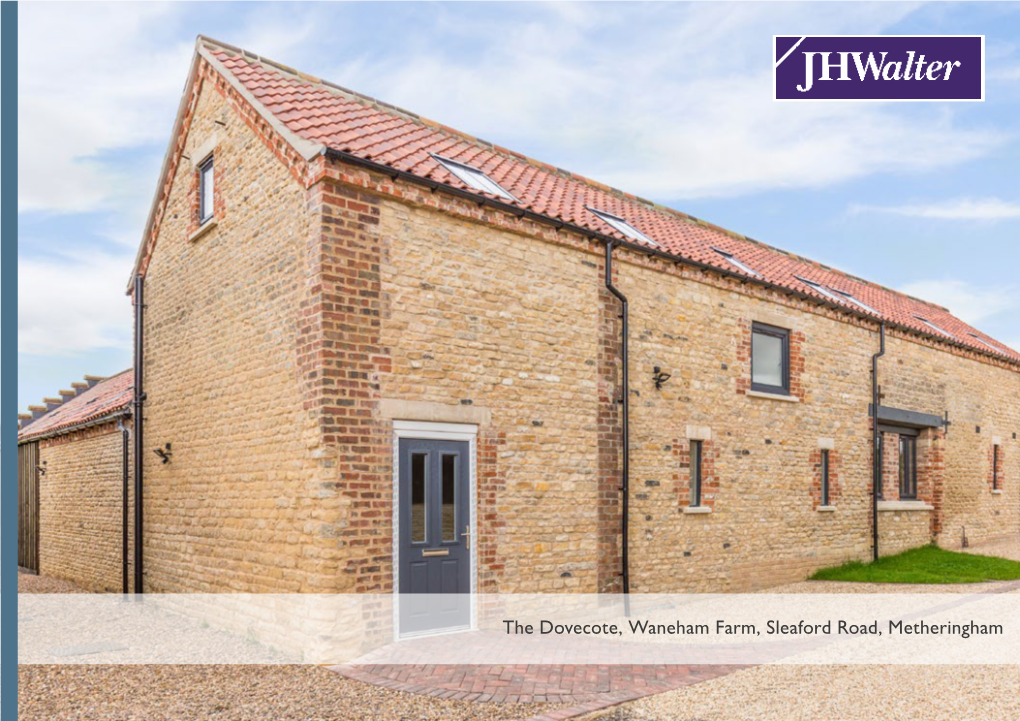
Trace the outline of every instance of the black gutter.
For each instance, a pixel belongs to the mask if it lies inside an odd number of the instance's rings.
[[[143,593],[143,427],[144,422],[143,405],[145,398],[143,381],[144,341],[143,333],[144,299],[144,277],[139,274],[134,279],[135,340],[134,359],[134,412],[133,417],[134,449],[134,591],[137,595]]]
[[[491,207],[515,216],[550,225],[559,230],[566,230],[603,243],[609,243],[650,257],[654,257],[708,271],[719,275],[780,292],[786,295],[836,310],[850,316],[881,324],[930,340],[1019,366],[1020,362],[1002,354],[969,346],[942,336],[924,332],[903,324],[883,319],[837,302],[817,297],[795,289],[698,261],[686,257],[615,238],[548,216],[536,213],[513,204],[500,201],[404,171],[325,146],[320,155],[381,174],[394,180],[399,179],[468,200],[476,204]]]
[[[877,561],[879,557],[878,501],[881,490],[882,480],[882,459],[880,451],[881,443],[878,415],[877,411],[872,418],[873,434],[873,478],[872,501],[872,520],[873,560]],[[872,356],[872,408],[876,409],[880,408],[880,387],[878,381],[878,361],[886,352],[885,335],[885,323],[880,326],[880,350]]]
[[[123,422],[123,417],[118,424],[122,434],[122,593],[126,595],[130,593],[129,560],[129,509],[130,469],[129,454],[130,432]]]
[[[37,435],[29,435],[18,439],[18,445],[35,442],[55,437],[93,426],[99,425],[112,422],[116,420],[131,416],[131,410],[126,408],[122,410],[107,414],[72,425],[63,427]]]
[[[629,617],[629,482],[629,396],[630,392],[628,367],[629,363],[628,300],[613,284],[612,279],[614,243],[610,242],[605,244],[605,287],[621,302],[621,357],[622,371],[621,375],[622,411],[622,483],[620,488],[622,499],[621,524],[621,563],[622,589],[625,599],[626,612]]]

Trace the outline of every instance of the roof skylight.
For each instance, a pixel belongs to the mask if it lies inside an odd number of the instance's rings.
[[[613,228],[625,236],[634,240],[645,242],[659,248],[659,244],[632,226],[625,220],[608,212],[595,209],[591,207],[587,207],[587,209]]]
[[[930,321],[920,316],[915,315],[914,317],[924,323],[928,326],[936,331],[941,334],[951,338],[956,339],[956,336],[948,332],[936,325]]]
[[[734,257],[733,254],[715,247],[711,247],[712,250],[726,259],[729,263],[743,272],[749,275],[761,278],[760,274]]]
[[[516,198],[490,178],[487,174],[478,169],[471,166],[433,154],[433,157],[451,173],[467,185],[477,190],[508,199],[516,202]]]
[[[832,289],[832,290],[845,298],[845,299],[864,310],[875,314],[876,315],[880,315],[882,314],[862,301],[859,300],[848,292]]]
[[[878,311],[859,300],[849,293],[825,286],[819,283],[795,275],[797,279],[827,297],[838,302],[848,302],[864,310],[872,313],[876,315],[881,315]]]
[[[998,352],[1001,352],[1001,349],[977,335],[973,333],[969,333],[970,336],[984,345]]]
[[[839,302],[841,299],[834,294],[824,286],[819,283],[812,281],[806,279],[798,276],[793,276],[798,280],[812,288],[818,292],[832,300]]]

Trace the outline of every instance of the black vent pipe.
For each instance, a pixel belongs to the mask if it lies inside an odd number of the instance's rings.
[[[621,375],[622,399],[618,402],[622,403],[622,484],[620,488],[622,500],[621,535],[621,562],[622,590],[625,597],[626,612],[629,616],[629,511],[629,384],[628,363],[629,359],[628,348],[628,299],[613,285],[612,278],[614,242],[607,242],[605,246],[605,287],[621,302],[621,355],[622,371]]]
[[[144,277],[139,274],[134,278],[134,300],[135,324],[133,414],[134,451],[134,594],[143,594],[143,427],[144,423],[143,404],[145,397],[143,381],[144,346],[143,324],[144,310]]]
[[[878,378],[878,361],[885,353],[886,348],[885,335],[885,326],[883,322],[879,327],[880,337],[880,350],[872,356],[872,415],[873,437],[873,478],[872,501],[872,524],[873,560],[878,560],[879,556],[878,501],[881,491],[882,483],[882,465],[881,442],[879,423],[880,389]]]

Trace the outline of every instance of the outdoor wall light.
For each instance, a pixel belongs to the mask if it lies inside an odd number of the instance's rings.
[[[42,464],[36,467],[37,472],[40,476],[44,476],[46,473],[46,461],[43,461]]]
[[[661,390],[662,386],[672,377],[672,375],[663,371],[658,365],[653,368],[653,380],[657,390]]]
[[[171,443],[167,442],[163,448],[156,448],[153,452],[162,459],[162,464],[167,464],[170,462],[172,454],[171,447]]]

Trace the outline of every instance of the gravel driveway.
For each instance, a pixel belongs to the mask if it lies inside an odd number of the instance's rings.
[[[771,666],[752,667],[714,680],[649,697],[583,718],[587,721],[811,721],[959,721],[965,719],[985,721],[1015,721],[1020,718],[1020,669],[1014,666],[864,666]],[[825,593],[888,592],[977,592],[1000,584],[970,584],[953,587],[823,582],[804,582],[770,589],[765,592]],[[1020,537],[1012,540],[964,550],[972,553],[998,556],[1020,561]]]
[[[321,668],[306,666],[61,666],[19,666],[19,719],[104,719],[157,721],[187,719],[247,720],[274,719],[306,721],[356,719],[403,721],[524,718],[556,707],[540,704],[495,705],[458,702],[388,690],[347,679]],[[714,680],[645,698],[585,718],[609,721],[866,721],[874,720],[951,721],[970,719],[1013,721],[1020,718],[1020,672],[1012,666],[758,666]],[[864,584],[808,582],[769,590],[811,593],[865,591]],[[71,592],[75,587],[52,579],[19,574],[19,592]],[[1020,560],[1019,538],[1008,542],[967,550]],[[880,585],[876,590],[891,591],[891,586]]]
[[[174,721],[211,718],[219,721],[292,720],[445,721],[476,721],[526,718],[559,707],[551,704],[475,704],[395,691],[351,680],[323,668],[307,665],[177,665],[19,665],[19,720]],[[18,593],[83,593],[79,587],[64,581],[19,572]]]
[[[176,721],[211,718],[220,721],[251,721],[256,719],[296,721],[363,719],[369,721],[448,721],[525,718],[550,707],[539,704],[494,705],[458,702],[388,690],[347,679],[322,668],[307,666],[58,666],[19,666],[19,719],[44,721],[79,719],[93,721]]]

